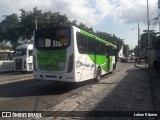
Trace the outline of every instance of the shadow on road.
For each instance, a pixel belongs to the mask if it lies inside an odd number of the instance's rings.
[[[75,83],[59,82],[41,81],[36,81],[32,79],[27,80],[21,81],[9,83],[0,85],[0,97],[17,97],[34,96],[38,96],[53,95],[57,95],[64,94],[70,91],[77,89],[81,89],[81,87],[86,85],[86,86],[90,84],[92,82],[90,81],[78,83]]]

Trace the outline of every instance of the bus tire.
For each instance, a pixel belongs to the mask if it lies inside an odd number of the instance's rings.
[[[117,66],[116,67],[117,63],[115,63],[114,66],[114,70],[115,70]]]
[[[115,64],[112,64],[112,72],[115,68]]]
[[[98,67],[96,73],[96,75],[95,82],[99,82],[101,78],[101,69],[102,68]]]

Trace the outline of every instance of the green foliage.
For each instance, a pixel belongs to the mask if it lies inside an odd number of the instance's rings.
[[[42,28],[51,26],[68,25],[73,25],[97,36],[112,43],[117,45],[117,52],[119,51],[122,45],[124,45],[124,43],[123,39],[121,39],[115,36],[116,35],[111,36],[111,35],[105,32],[98,32],[100,31],[94,32],[92,27],[90,28],[88,27],[84,24],[83,23],[77,24],[77,20],[71,21],[69,21],[67,16],[65,15],[59,14],[61,13],[57,12],[52,13],[51,11],[46,12],[42,12],[42,10],[38,10],[37,7],[32,9],[34,10],[32,11],[25,11],[24,9],[20,9],[21,14],[19,18],[17,14],[7,15],[5,18],[0,24],[0,43],[4,45],[5,45],[9,40],[14,50],[18,44],[19,46],[19,42],[25,43],[31,39],[33,35],[33,31],[36,30],[36,21],[37,23],[37,29],[41,29]]]
[[[10,42],[13,47],[16,46],[17,43],[19,38],[19,26],[18,28],[19,24],[18,17],[16,14],[12,14],[12,15],[5,16],[5,18],[0,24],[0,34],[1,32],[0,43],[3,45],[5,45],[9,40]]]
[[[124,56],[127,57],[128,57],[129,51],[129,45],[125,44],[123,46]]]
[[[159,34],[158,36],[159,32],[155,32],[154,30],[150,30],[150,36],[151,46],[154,47],[160,47],[160,37]],[[145,51],[143,50],[147,50],[148,44],[148,31],[145,30],[144,32],[146,33],[141,34],[140,45],[140,50]]]
[[[141,33],[140,45],[140,49],[143,50],[147,50],[148,42],[147,43],[148,39],[148,33],[143,33],[142,35]],[[138,46],[137,47],[138,49]]]
[[[138,52],[138,45],[136,45],[134,49],[134,52],[137,56]]]
[[[1,45],[0,43],[0,50],[13,50],[11,46],[7,45]]]

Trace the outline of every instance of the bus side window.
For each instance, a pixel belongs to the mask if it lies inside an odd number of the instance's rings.
[[[110,55],[113,56],[116,54],[115,49],[116,48],[110,47],[109,46]]]
[[[105,52],[107,58],[110,54],[109,47],[110,46],[105,46],[105,50],[106,54]]]
[[[33,54],[33,50],[29,50],[29,56],[32,56]]]
[[[79,53],[84,54],[88,53],[87,52],[87,46],[88,48],[86,37],[83,35],[77,32],[77,44]]]

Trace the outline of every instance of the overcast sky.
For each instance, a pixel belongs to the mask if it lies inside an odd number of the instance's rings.
[[[19,9],[31,10],[35,7],[44,11],[60,12],[62,14],[66,14],[69,19],[71,20],[75,20],[75,18],[78,22],[82,22],[85,24],[89,27],[93,27],[94,31],[99,31],[106,32],[110,34],[114,34],[122,39],[124,39],[124,42],[130,46],[130,48],[135,48],[133,47],[137,44],[137,40],[138,36],[137,37],[138,29],[132,30],[132,28],[137,28],[138,21],[140,24],[141,34],[143,29],[147,29],[147,0],[0,0],[0,22],[3,18],[3,15],[8,15],[14,13],[18,13],[16,14],[20,15],[20,13]],[[159,0],[149,0],[150,18],[151,19],[157,17],[158,13],[158,8],[157,1]]]

